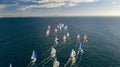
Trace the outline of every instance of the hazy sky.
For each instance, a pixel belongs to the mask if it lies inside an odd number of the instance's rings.
[[[120,16],[120,0],[0,0],[0,16],[14,16],[12,17],[19,16]]]

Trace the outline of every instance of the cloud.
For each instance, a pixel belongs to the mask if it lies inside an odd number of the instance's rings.
[[[68,1],[66,0],[33,0],[32,2],[42,3],[45,2],[50,2],[48,3],[52,2],[57,3]]]
[[[4,9],[11,6],[15,6],[19,4],[17,3],[13,3],[15,4],[0,4],[0,9]]]
[[[75,3],[69,3],[68,6],[72,7],[78,5]]]
[[[0,9],[3,9],[7,7],[6,5],[2,4],[0,4]]]
[[[87,3],[96,2],[96,0],[70,0],[68,6],[72,6],[71,7],[78,5],[77,4],[83,3]]]
[[[112,3],[113,5],[117,4],[117,2],[113,1]]]
[[[76,3],[89,2],[94,2],[98,0],[28,0],[30,1],[39,3],[48,2],[60,3],[60,2],[64,3],[62,2],[68,2],[66,3],[71,2]]]
[[[19,9],[20,10],[25,10],[35,8],[54,8],[59,7],[65,5],[65,3],[56,3],[58,4],[54,3],[56,4],[51,3],[49,4],[37,5],[35,5],[25,6]]]
[[[87,2],[85,3],[94,2],[97,0],[71,0],[71,2],[76,3],[82,3]]]
[[[73,7],[73,6],[77,6],[78,4],[80,4],[80,3],[91,3],[91,2],[96,2],[97,0],[20,0],[25,2],[31,2],[31,3],[34,3],[34,4],[30,4],[30,5],[24,6],[18,9],[18,10],[27,10],[27,9],[32,9],[32,8],[57,8],[57,7],[66,7],[67,6],[67,7]],[[35,4],[36,3],[36,4]]]
[[[49,0],[34,0],[31,2],[42,3],[49,2]]]

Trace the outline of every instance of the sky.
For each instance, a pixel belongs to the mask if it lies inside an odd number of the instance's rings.
[[[39,17],[44,16],[120,16],[120,0],[0,0],[0,17],[22,17],[35,16]]]

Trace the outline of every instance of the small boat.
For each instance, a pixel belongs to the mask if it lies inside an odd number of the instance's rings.
[[[78,33],[77,38],[78,39],[80,39],[80,35]]]
[[[88,37],[86,33],[84,36],[84,43],[88,42]]]
[[[71,35],[67,32],[66,36],[69,37]]]
[[[61,25],[63,29],[64,25],[64,24]]]
[[[68,40],[70,39],[70,35],[68,31],[66,35],[66,36]]]
[[[37,58],[37,55],[33,49],[33,52],[31,58],[32,62],[36,62]]]
[[[80,34],[78,34],[77,37],[77,41],[80,41]]]
[[[56,50],[53,46],[51,52],[51,57],[55,57],[56,55]]]
[[[62,26],[58,27],[61,29],[59,30],[62,30]]]
[[[47,36],[49,36],[50,32],[50,30],[47,30],[46,33]]]
[[[60,63],[59,60],[58,62],[56,57],[53,63],[53,67],[59,67]]]
[[[49,36],[50,32],[51,28],[50,30],[50,26],[49,24],[47,31],[46,30],[46,35]]]
[[[83,52],[84,46],[81,42],[79,48],[79,49],[82,54],[84,51]]]
[[[48,29],[50,29],[51,28],[49,24]]]
[[[55,32],[56,34],[58,30],[56,29],[58,28],[55,28]]]
[[[68,30],[68,26],[66,26],[68,25],[64,26],[64,30]]]
[[[59,24],[59,29],[62,30],[62,23]]]
[[[56,36],[55,41],[55,43],[58,44],[58,40],[59,40]]]
[[[75,60],[76,53],[73,48],[70,56],[70,57],[72,61]]]
[[[63,39],[64,44],[66,41],[66,36],[64,34]]]
[[[51,29],[50,25],[49,24],[48,29],[49,33]]]
[[[12,64],[10,62],[10,67],[12,67]]]

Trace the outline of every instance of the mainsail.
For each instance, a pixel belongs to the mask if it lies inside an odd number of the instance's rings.
[[[55,57],[56,55],[56,49],[52,47],[51,53],[51,57]]]

